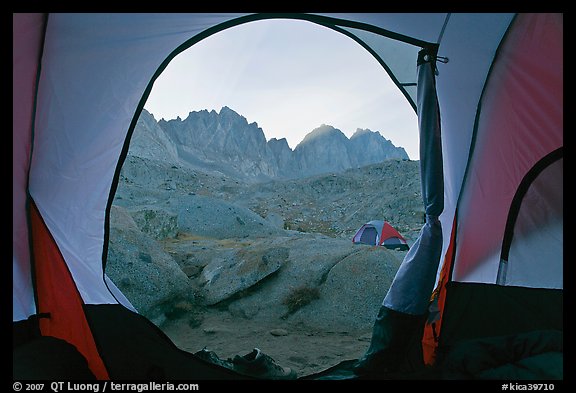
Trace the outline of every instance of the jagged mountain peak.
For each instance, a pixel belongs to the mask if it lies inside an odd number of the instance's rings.
[[[323,124],[316,128],[306,135],[300,143],[296,146],[295,150],[296,150],[310,143],[324,140],[332,139],[337,140],[348,139],[344,133],[340,130],[330,125]]]
[[[227,106],[223,106],[220,111],[219,114],[222,115],[229,114],[236,115],[242,117],[239,113],[233,110],[229,107]]]
[[[377,131],[373,131],[369,129],[367,129],[357,128],[357,129],[353,135],[349,138],[352,139],[356,138],[367,135],[383,136]]]
[[[245,180],[258,181],[263,180],[297,178],[325,173],[336,172],[384,161],[388,159],[409,159],[403,148],[397,148],[379,133],[366,129],[358,129],[350,139],[340,130],[331,125],[323,124],[311,131],[292,151],[285,138],[273,138],[267,141],[263,131],[256,122],[248,123],[246,118],[227,106],[223,106],[219,112],[204,110],[190,112],[186,119],[161,120],[157,122],[158,128],[164,131],[167,139],[171,141],[180,159],[185,163],[199,169],[203,167]],[[142,118],[147,118],[149,123],[154,123],[154,118],[143,111]],[[152,127],[142,127],[144,133]]]
[[[314,129],[309,133],[308,133],[304,139],[309,138],[315,137],[316,136],[337,135],[344,135],[344,133],[340,130],[332,126],[333,125],[322,124],[322,125]]]

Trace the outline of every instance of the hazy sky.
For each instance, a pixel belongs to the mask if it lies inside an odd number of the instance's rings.
[[[269,20],[252,22],[217,33],[198,43],[174,58],[156,82],[145,107],[157,119],[187,118],[189,112],[206,109],[219,111],[223,106],[227,106],[246,118],[249,123],[256,122],[267,138],[286,138],[292,149],[310,132],[324,123],[339,129],[349,137],[359,128],[378,131],[397,146],[402,146],[413,161],[418,159],[418,139],[417,116],[407,101],[375,59],[357,43],[345,36],[324,27],[303,21],[285,20]]]

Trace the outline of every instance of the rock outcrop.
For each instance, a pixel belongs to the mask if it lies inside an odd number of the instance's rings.
[[[184,314],[190,317],[190,326],[201,326],[204,313],[222,313],[259,323],[283,326],[294,324],[309,326],[313,329],[368,329],[406,252],[352,244],[351,238],[360,225],[371,219],[386,219],[412,243],[422,225],[423,209],[420,190],[418,162],[404,159],[402,152],[379,134],[368,130],[358,130],[350,140],[340,131],[326,124],[314,130],[292,152],[285,139],[273,139],[267,142],[257,124],[248,122],[229,108],[224,108],[219,114],[214,111],[191,112],[186,120],[157,121],[144,111],[132,136],[132,144],[124,163],[112,208],[106,273],[138,310],[160,326]],[[380,160],[386,155],[400,154],[400,158]]]
[[[110,237],[106,269],[107,274],[137,310],[157,324],[161,324],[166,320],[167,316],[177,305],[182,303],[193,304],[198,302],[196,290],[193,282],[188,279],[177,263],[163,248],[156,240],[140,230],[126,209],[113,205],[111,213]]]

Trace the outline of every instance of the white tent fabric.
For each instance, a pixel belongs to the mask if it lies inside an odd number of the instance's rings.
[[[541,172],[531,185],[523,199],[516,222],[507,262],[506,278],[502,285],[522,286],[537,288],[563,288],[563,159],[556,161]]]
[[[439,55],[447,57],[450,63],[439,65],[439,75],[437,79],[437,91],[440,110],[443,142],[444,194],[444,211],[440,218],[444,230],[442,255],[445,255],[450,240],[449,231],[452,226],[456,206],[460,192],[473,135],[475,117],[482,91],[499,44],[514,16],[513,14],[452,14],[439,49]]]

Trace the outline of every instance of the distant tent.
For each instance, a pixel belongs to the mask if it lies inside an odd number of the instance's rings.
[[[362,225],[355,234],[352,240],[353,244],[363,244],[383,246],[390,249],[397,249],[405,251],[409,249],[407,242],[403,236],[393,227],[388,222],[381,220],[372,220]]]

